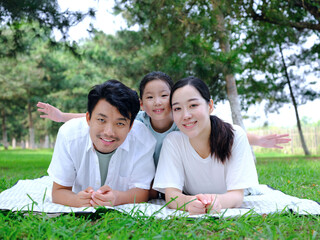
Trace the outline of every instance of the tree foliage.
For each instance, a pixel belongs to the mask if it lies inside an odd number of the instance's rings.
[[[21,23],[25,22],[34,24],[35,23],[39,24],[40,28],[50,37],[53,30],[55,29],[61,32],[63,39],[66,40],[68,36],[68,31],[70,27],[75,25],[82,21],[86,16],[94,17],[95,11],[91,8],[85,13],[78,11],[73,12],[68,10],[61,12],[57,0],[0,0],[0,22],[2,27],[7,26],[0,31],[0,45],[10,43],[11,47],[7,54],[14,55],[18,52],[25,51],[25,42],[23,38],[25,34],[23,30],[21,30]],[[2,30],[8,28],[14,33],[8,38],[6,34],[3,34]],[[29,30],[34,32],[34,37],[39,37],[37,28],[30,28]],[[66,44],[72,52],[76,53],[75,46],[69,44],[65,42]],[[49,42],[54,47],[57,43],[55,39],[51,38]],[[0,57],[4,53],[0,52]]]
[[[85,112],[87,93],[92,86],[111,78],[119,79],[127,85],[137,89],[141,78],[148,72],[158,70],[168,73],[175,80],[194,74],[208,83],[214,101],[227,100],[228,96],[226,80],[231,77],[236,85],[243,111],[253,104],[266,102],[266,112],[277,111],[282,105],[291,101],[279,48],[282,47],[293,91],[298,105],[319,97],[319,91],[313,87],[316,81],[309,81],[309,76],[319,74],[319,45],[317,41],[310,47],[303,46],[310,37],[318,37],[319,33],[315,26],[320,21],[313,9],[318,9],[318,1],[304,1],[294,0],[287,1],[201,0],[156,1],[152,0],[117,0],[115,10],[124,15],[129,25],[138,24],[141,28],[137,31],[122,30],[113,35],[108,35],[93,29],[91,37],[79,43],[76,56],[70,52],[70,48],[63,43],[58,43],[52,40],[52,29],[59,29],[66,39],[68,28],[84,18],[86,14],[93,15],[92,9],[84,14],[59,11],[56,1],[0,1],[0,18],[2,25],[0,29],[0,87],[6,91],[0,96],[0,105],[5,111],[9,141],[13,137],[21,140],[25,138],[28,126],[27,106],[29,101],[37,139],[42,139],[50,133],[54,137],[60,124],[50,122],[38,118],[35,112],[35,105],[38,100],[51,103],[64,111],[75,112]],[[21,7],[20,3],[24,3],[26,7]],[[313,25],[313,27],[295,27]],[[18,4],[15,9],[12,4]],[[22,130],[17,129],[20,124]]]

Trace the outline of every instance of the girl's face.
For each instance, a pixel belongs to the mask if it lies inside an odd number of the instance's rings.
[[[172,105],[173,117],[174,121],[180,130],[184,133],[191,139],[203,136],[203,137],[207,136],[210,131],[211,127],[210,122],[210,114],[213,109],[213,104],[212,99],[209,104],[207,102],[201,95],[196,88],[190,85],[185,86],[180,88],[175,91],[172,97]]]
[[[170,106],[169,99],[171,90],[170,89],[166,82],[161,80],[153,80],[149,82],[145,85],[145,86],[143,94],[141,101],[141,106],[142,110],[144,110],[153,121],[172,119],[171,107]]]

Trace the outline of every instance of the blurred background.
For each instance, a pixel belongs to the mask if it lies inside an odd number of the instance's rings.
[[[248,131],[263,135],[273,133],[289,133],[292,141],[282,150],[255,148],[255,152],[280,152],[284,154],[320,155],[320,120],[319,101],[320,85],[319,81],[320,23],[320,2],[300,0],[290,1],[261,1],[229,0],[195,1],[187,0],[175,1],[171,0],[113,1],[81,1],[69,0],[49,1],[48,0],[0,1],[0,71],[1,151],[10,148],[53,148],[58,129],[62,124],[40,118],[36,108],[37,101],[47,102],[66,112],[86,112],[87,91],[94,85],[111,78],[117,79],[136,90],[143,75],[153,71],[164,71],[176,81],[190,75],[198,76],[208,84],[216,107],[214,114],[229,122],[240,125]]]

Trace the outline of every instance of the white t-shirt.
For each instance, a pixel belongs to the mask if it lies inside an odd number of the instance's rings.
[[[255,165],[246,134],[239,126],[233,125],[234,130],[234,141],[230,159],[223,164],[217,161],[217,159],[211,156],[205,159],[199,156],[190,143],[189,138],[181,132],[171,132],[164,140],[153,186],[154,189],[164,193],[166,188],[176,188],[188,195],[205,194],[220,194],[225,193],[229,190],[243,189],[258,185],[258,179]]]
[[[99,161],[89,134],[89,127],[85,118],[75,118],[67,122],[60,127],[57,138],[51,163],[48,169],[49,176],[52,177],[53,181],[63,186],[72,186],[73,192],[77,193],[85,189],[90,186],[96,191],[104,184],[108,185],[113,189],[121,191],[126,191],[132,188],[150,189],[150,185],[155,173],[155,168],[153,160],[153,155],[156,142],[154,138],[143,123],[134,120],[133,126],[123,143],[117,148],[110,161],[107,178],[105,183],[101,184]]]

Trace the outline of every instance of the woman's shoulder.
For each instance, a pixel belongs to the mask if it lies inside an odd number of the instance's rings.
[[[234,143],[236,143],[235,145],[246,142],[248,142],[247,134],[245,130],[241,127],[238,125],[232,125],[232,126],[234,130]]]
[[[171,132],[166,136],[165,141],[177,141],[175,142],[183,141],[189,138],[186,135],[179,131],[173,131]]]
[[[238,125],[232,124],[232,126],[234,130],[235,135],[237,136],[246,135],[246,133],[244,129]]]

